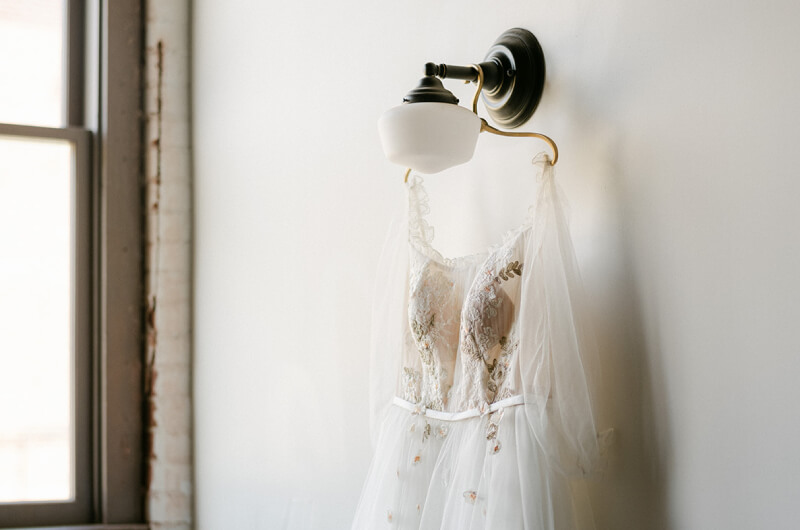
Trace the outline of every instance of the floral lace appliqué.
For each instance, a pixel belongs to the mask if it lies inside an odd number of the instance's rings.
[[[471,382],[465,396],[469,406],[476,406],[486,400],[490,403],[510,396],[510,392],[504,386],[511,361],[517,348],[517,341],[507,335],[511,330],[500,329],[503,325],[507,325],[513,306],[501,285],[521,276],[522,264],[517,260],[511,260],[509,251],[496,257],[487,264],[484,274],[477,279],[467,299],[462,312],[461,333],[462,350],[465,355],[464,359],[465,375]]]
[[[451,319],[457,312],[454,308],[453,283],[439,270],[423,266],[417,274],[412,275],[408,309],[410,330],[422,367],[420,380],[413,383],[419,388],[418,393],[410,392],[411,396],[418,399],[408,401],[422,404],[429,409],[444,410],[450,385],[448,371],[441,361],[453,355],[457,334],[451,331],[455,326]]]
[[[488,375],[487,386],[487,390],[494,395],[494,402],[511,397],[512,393],[508,385],[509,381],[507,377],[511,367],[511,362],[518,348],[518,341],[516,337],[516,333],[512,332],[510,338],[505,336],[502,337],[498,340],[501,347],[500,355],[487,365]]]
[[[419,371],[408,367],[403,367],[403,383],[402,387],[403,391],[403,398],[407,401],[414,403],[418,403],[421,399],[420,390],[421,375]]]

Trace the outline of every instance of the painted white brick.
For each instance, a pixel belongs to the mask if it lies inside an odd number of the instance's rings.
[[[146,298],[153,315],[148,329],[147,354],[152,384],[150,478],[147,499],[147,513],[152,530],[190,530],[193,526],[192,416],[191,389],[191,248],[192,235],[189,82],[189,0],[162,2],[148,0],[147,5],[146,34],[146,78],[145,82],[146,146],[147,262]]]

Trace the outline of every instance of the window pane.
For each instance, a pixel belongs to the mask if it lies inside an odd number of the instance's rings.
[[[71,288],[71,187],[74,159],[73,145],[65,141],[41,141],[0,136],[0,492],[0,502],[67,500],[73,498],[73,376]]]
[[[4,80],[0,84],[0,122],[59,127],[64,125],[64,89],[65,67],[64,54],[65,0],[0,0],[0,71]]]

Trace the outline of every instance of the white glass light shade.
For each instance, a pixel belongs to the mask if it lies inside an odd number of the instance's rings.
[[[417,102],[404,104],[390,109],[381,116],[378,123],[379,132],[386,157],[391,161],[402,166],[411,168],[422,173],[435,173],[466,162],[472,158],[481,126],[479,117],[467,109],[454,104],[434,102]]]

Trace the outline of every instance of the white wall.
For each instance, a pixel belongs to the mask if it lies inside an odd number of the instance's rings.
[[[800,428],[798,413],[800,282],[798,143],[800,139],[800,33],[796,28],[800,7],[788,1],[763,3],[617,0],[534,3],[521,1],[279,2],[194,1],[195,286],[195,365],[197,516],[200,530],[298,528],[347,529],[368,463],[367,398],[367,341],[372,278],[389,212],[402,195],[401,170],[383,160],[374,124],[382,111],[399,102],[429,60],[461,64],[478,61],[501,31],[519,25],[536,33],[545,50],[549,78],[540,108],[526,128],[551,134],[563,151],[556,175],[571,197],[574,234],[605,363],[604,419],[619,431],[606,481],[592,487],[600,529],[797,529]],[[528,162],[540,143],[481,137],[475,162],[428,179],[440,247],[452,254],[474,251],[520,220],[534,188]],[[447,82],[465,102],[471,88]]]

